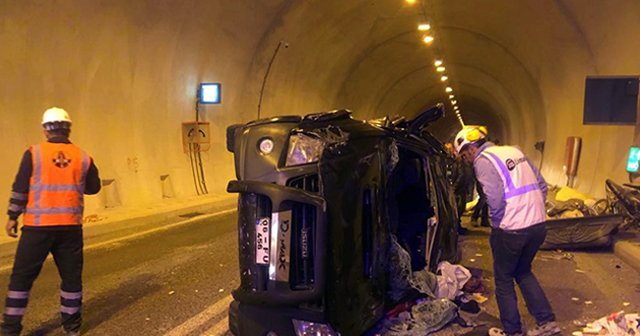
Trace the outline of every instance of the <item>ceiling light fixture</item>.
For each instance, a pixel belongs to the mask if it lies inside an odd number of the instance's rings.
[[[449,93],[453,91],[454,90],[450,87],[446,87],[445,91]]]
[[[454,105],[458,104],[457,103],[457,101],[455,100],[451,100],[451,103]]]
[[[448,80],[448,76],[444,75],[442,76],[441,76],[440,80],[443,81],[443,82]]]
[[[423,40],[426,44],[430,44],[434,41],[434,37],[429,35],[425,36],[424,36]]]
[[[450,94],[449,97],[449,99],[453,99],[456,97],[452,94]]]
[[[443,66],[438,66],[436,69],[437,72],[443,72],[445,71],[445,67]]]
[[[434,65],[437,67],[438,67],[442,66],[443,62],[442,60],[438,59],[434,61]]]
[[[423,23],[418,25],[418,30],[421,31],[427,31],[431,29],[431,26],[430,25],[426,23]]]

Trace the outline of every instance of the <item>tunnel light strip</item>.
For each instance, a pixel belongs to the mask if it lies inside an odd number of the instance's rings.
[[[430,32],[427,34],[423,34],[421,37],[423,42],[432,47],[438,48],[434,52],[434,56],[442,56],[442,51],[435,42],[435,38],[437,35],[432,26],[433,21],[426,14],[432,11],[427,10],[426,6],[428,2],[424,0],[405,0],[405,2],[411,5],[419,4],[418,10],[422,20],[417,23],[417,29],[421,32]],[[436,72],[440,75],[439,78],[442,83],[450,83],[450,77],[447,73],[444,64],[444,60],[440,57],[436,57],[433,62]],[[446,85],[445,89],[446,95],[447,95],[459,121],[464,127],[464,124],[460,110],[457,105],[458,101],[453,93],[453,89],[450,85]]]

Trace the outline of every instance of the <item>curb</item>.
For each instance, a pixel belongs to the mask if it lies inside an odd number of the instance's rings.
[[[636,241],[616,240],[613,245],[613,251],[615,255],[626,263],[640,273],[640,242]]]
[[[87,222],[83,226],[85,246],[100,244],[97,240],[99,238],[108,242],[129,237],[174,227],[176,223],[188,223],[215,215],[221,212],[227,212],[237,209],[237,195],[225,196],[218,197],[214,196],[183,200],[179,200],[175,203],[171,203],[150,205],[145,208],[123,208],[103,211],[99,215],[103,219],[93,222]],[[0,265],[11,263],[19,239],[9,238],[3,235],[0,245]]]

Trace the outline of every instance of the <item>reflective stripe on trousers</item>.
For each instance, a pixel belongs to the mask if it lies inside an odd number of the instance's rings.
[[[21,317],[25,314],[26,308],[28,303],[29,291],[15,291],[9,290],[7,294],[4,314],[11,316],[17,316]]]
[[[61,304],[60,310],[62,314],[72,315],[80,312],[82,301],[82,291],[76,292],[69,292],[61,290],[60,292]]]

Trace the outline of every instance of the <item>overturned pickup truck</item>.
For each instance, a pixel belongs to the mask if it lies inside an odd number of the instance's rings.
[[[228,192],[239,193],[238,218],[240,285],[234,292],[229,314],[229,328],[234,335],[360,335],[370,329],[393,303],[386,294],[389,280],[389,252],[393,234],[410,255],[412,271],[426,268],[433,270],[441,260],[456,262],[458,258],[455,203],[446,179],[446,153],[442,144],[426,131],[426,125],[445,114],[441,104],[410,120],[386,118],[369,122],[353,119],[350,111],[342,110],[299,116],[283,116],[230,126],[227,130],[227,149],[234,153],[237,180],[228,183]]]

